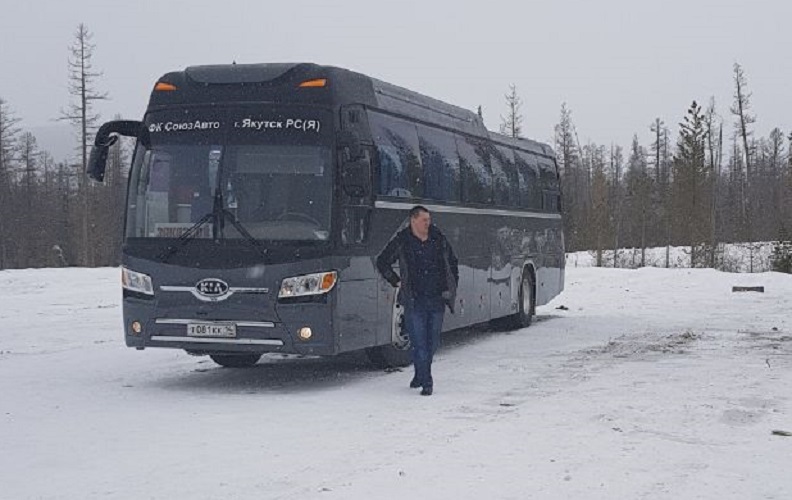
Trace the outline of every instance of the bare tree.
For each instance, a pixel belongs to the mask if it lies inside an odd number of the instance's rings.
[[[655,168],[654,184],[656,196],[654,201],[658,228],[655,238],[658,243],[663,244],[666,248],[665,266],[670,267],[671,210],[670,203],[670,168],[669,163],[670,151],[669,130],[662,119],[658,118],[649,126],[654,138],[650,147]]]
[[[739,63],[734,63],[733,76],[735,86],[734,101],[731,111],[736,117],[735,128],[737,132],[742,138],[745,157],[746,172],[747,172],[749,179],[752,173],[751,154],[749,139],[752,135],[750,127],[756,120],[755,116],[750,114],[751,103],[750,102],[752,95],[747,88],[747,79],[743,69]]]
[[[775,208],[775,210],[768,210],[767,217],[776,233],[771,236],[775,239],[782,239],[787,231],[786,227],[788,223],[785,219],[787,201],[784,196],[785,172],[784,162],[785,148],[785,138],[783,132],[778,128],[774,128],[770,133],[766,143],[767,155],[767,174],[770,206]]]
[[[648,219],[650,206],[651,180],[647,172],[646,151],[640,144],[636,133],[633,138],[631,152],[628,161],[628,169],[625,176],[626,188],[626,199],[629,216],[628,236],[632,245],[638,244],[641,249],[641,266],[646,266],[647,231],[649,223]]]
[[[709,267],[716,267],[716,253],[718,246],[718,217],[717,208],[719,200],[718,180],[720,179],[722,166],[722,145],[723,141],[722,130],[722,125],[716,111],[715,99],[712,97],[705,114],[707,149],[709,162],[711,199],[710,208],[710,219],[711,223],[710,232],[710,244],[708,262]]]
[[[522,124],[523,118],[520,111],[523,102],[517,93],[516,86],[512,83],[509,93],[505,94],[507,109],[507,113],[506,117],[501,116],[501,121],[500,132],[505,135],[516,138],[522,137]]]
[[[751,103],[750,104],[751,94],[748,90],[747,79],[743,69],[739,63],[734,63],[733,70],[733,78],[735,86],[733,104],[730,111],[735,117],[735,130],[742,140],[745,169],[746,173],[744,177],[745,185],[742,202],[744,215],[746,219],[745,226],[748,231],[747,240],[753,240],[751,231],[753,212],[752,201],[754,196],[752,192],[753,180],[754,175],[751,155],[752,151],[751,142],[752,131],[750,127],[757,119],[750,113]]]
[[[787,138],[788,142],[787,153],[787,159],[782,170],[781,193],[781,199],[784,201],[780,216],[782,221],[779,230],[779,239],[783,241],[788,241],[792,242],[792,202],[789,201],[792,200],[792,132]]]
[[[0,98],[0,269],[8,268],[8,243],[10,239],[10,228],[8,222],[8,215],[11,211],[11,196],[12,190],[14,154],[16,150],[19,130],[16,126],[19,120],[10,109],[6,101]]]
[[[611,225],[613,228],[613,268],[618,267],[619,251],[621,240],[623,202],[622,187],[623,153],[622,147],[617,145],[611,145],[610,152],[611,188],[610,198],[611,214]]]
[[[77,175],[79,188],[81,215],[81,249],[82,265],[91,266],[91,239],[89,233],[89,186],[86,174],[89,145],[98,125],[99,115],[94,112],[93,105],[94,101],[107,99],[107,94],[96,90],[96,80],[103,74],[94,70],[92,62],[95,46],[91,43],[92,35],[86,26],[80,23],[74,36],[74,41],[70,48],[70,56],[68,61],[69,73],[69,91],[73,98],[67,109],[61,112],[61,119],[71,122],[78,132],[79,171]]]
[[[19,187],[24,194],[21,198],[23,202],[17,204],[16,208],[21,220],[16,225],[20,228],[26,227],[23,237],[19,238],[19,267],[31,267],[35,265],[36,261],[37,246],[40,239],[41,223],[43,216],[34,206],[34,200],[38,200],[37,191],[37,168],[40,154],[35,136],[29,132],[25,132],[20,139],[19,148],[19,159],[21,170],[21,182]]]
[[[562,210],[565,222],[565,230],[569,248],[573,250],[582,250],[580,229],[583,225],[583,211],[584,201],[582,174],[580,165],[581,151],[577,143],[571,111],[564,102],[561,107],[559,123],[555,127],[555,142],[558,161],[562,179]]]
[[[95,195],[92,199],[92,213],[97,214],[94,218],[98,234],[103,236],[96,242],[96,265],[118,265],[120,261],[120,250],[122,237],[125,197],[125,180],[127,176],[130,152],[126,146],[131,145],[123,138],[110,147],[108,156],[106,176],[103,184],[96,186]]]
[[[792,173],[792,131],[787,138],[788,142],[787,155],[787,168],[790,169],[790,173]]]
[[[597,147],[593,145],[591,146],[592,160],[592,202],[590,222],[591,232],[591,241],[596,252],[596,263],[597,267],[603,267],[603,252],[610,237],[611,231],[608,210],[608,183],[606,173],[606,154],[604,146]]]

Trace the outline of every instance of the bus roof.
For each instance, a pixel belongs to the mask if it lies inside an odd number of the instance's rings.
[[[271,102],[333,106],[337,105],[358,104],[475,136],[485,137],[497,142],[549,156],[554,155],[550,146],[528,139],[516,139],[487,130],[481,118],[474,112],[347,69],[310,63],[264,63],[191,66],[182,71],[171,72],[162,76],[157,83],[168,83],[174,88],[169,91],[153,90],[148,107],[225,102]],[[325,79],[327,84],[303,88],[299,84]]]

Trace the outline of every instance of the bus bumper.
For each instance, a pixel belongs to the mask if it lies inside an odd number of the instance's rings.
[[[332,310],[329,303],[312,303],[280,305],[278,309],[278,321],[262,321],[258,319],[228,316],[211,318],[199,317],[158,317],[154,306],[149,302],[125,298],[124,311],[125,344],[129,347],[140,349],[154,347],[182,349],[193,354],[238,353],[264,353],[273,352],[308,355],[334,355],[338,352],[333,331]],[[234,325],[234,336],[225,337],[191,336],[188,331],[191,324]]]

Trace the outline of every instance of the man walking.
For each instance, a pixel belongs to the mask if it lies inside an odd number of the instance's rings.
[[[404,325],[410,337],[415,375],[410,384],[412,388],[422,387],[421,395],[430,396],[434,390],[431,369],[434,354],[439,346],[444,312],[447,305],[453,314],[458,280],[458,262],[449,242],[436,226],[431,223],[431,216],[427,208],[419,205],[412,208],[409,213],[409,227],[398,232],[389,242],[377,258],[377,270],[393,287],[400,286],[397,299],[404,309]],[[400,276],[395,273],[392,266],[398,259]]]

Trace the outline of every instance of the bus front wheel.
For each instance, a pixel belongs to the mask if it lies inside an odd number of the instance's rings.
[[[261,357],[261,354],[214,354],[209,357],[216,363],[227,368],[245,368],[254,366],[258,362]]]
[[[408,366],[411,362],[410,342],[409,336],[404,327],[404,310],[395,297],[399,294],[394,294],[394,299],[391,326],[391,344],[368,348],[366,352],[369,359],[374,365],[383,368]]]

